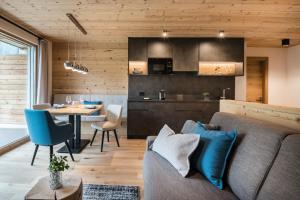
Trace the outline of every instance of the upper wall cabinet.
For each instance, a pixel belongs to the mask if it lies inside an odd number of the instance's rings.
[[[128,60],[131,61],[147,61],[148,57],[147,52],[147,39],[145,38],[129,38],[128,41]]]
[[[172,58],[172,48],[170,43],[169,40],[154,38],[148,40],[148,57],[151,58]]]
[[[242,38],[226,38],[222,39],[216,38],[203,38],[199,39],[199,61],[216,61],[220,62],[224,61],[237,62],[243,62],[244,60],[244,39]]]
[[[197,39],[187,38],[177,38],[175,39],[171,39],[173,54],[173,70],[176,71],[198,71],[198,41]]]

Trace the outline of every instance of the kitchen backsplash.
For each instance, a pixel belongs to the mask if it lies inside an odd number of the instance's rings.
[[[176,74],[172,75],[161,75],[139,76],[129,76],[129,98],[134,98],[140,96],[140,93],[144,93],[144,96],[153,98],[157,98],[160,90],[163,89],[167,91],[167,95],[175,95],[179,94],[188,95],[201,95],[205,92],[211,93],[210,94],[211,99],[218,99],[222,94],[222,88],[231,88],[231,90],[226,94],[230,99],[234,99],[235,77],[221,77],[207,76],[200,77],[196,75],[190,74]]]

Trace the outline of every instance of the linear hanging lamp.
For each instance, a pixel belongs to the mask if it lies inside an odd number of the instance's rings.
[[[82,74],[87,74],[88,72],[88,68],[82,65],[81,62],[81,52],[80,55],[80,59],[79,63],[80,64],[76,63],[77,57],[77,44],[76,46],[77,41],[76,34],[75,35],[75,58],[72,64],[70,61],[69,56],[69,37],[68,40],[68,59],[69,60],[65,61],[64,65],[66,69],[72,69],[72,71],[81,73]],[[85,35],[87,35],[87,33],[86,31],[73,15],[71,13],[67,13],[66,15],[75,26]]]

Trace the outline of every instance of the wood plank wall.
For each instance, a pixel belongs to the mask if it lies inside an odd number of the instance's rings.
[[[78,93],[89,94],[106,94],[110,95],[115,94],[128,94],[128,50],[127,44],[111,43],[107,44],[99,43],[82,43],[79,45],[81,50],[77,53],[81,55],[81,60],[84,65],[88,67],[89,71],[88,75],[84,75],[64,69],[63,62],[67,60],[68,52],[67,43],[53,43],[53,94],[62,93],[67,93],[74,94]],[[71,44],[70,56],[74,58],[74,44]]]
[[[282,125],[300,131],[300,108],[296,108],[290,107],[280,106],[265,104],[249,102],[238,101],[228,100],[221,100],[220,103],[220,112],[225,112],[230,113],[247,116],[262,120],[268,121]]]
[[[0,123],[4,124],[7,123],[12,124],[25,123],[23,111],[26,106],[27,102],[26,100],[27,98],[27,55],[14,55],[12,56],[0,56]]]

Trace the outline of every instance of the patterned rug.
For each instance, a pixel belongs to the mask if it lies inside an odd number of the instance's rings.
[[[83,187],[83,200],[139,200],[139,190],[138,186],[130,186],[110,185],[104,185],[88,184],[84,184]]]

